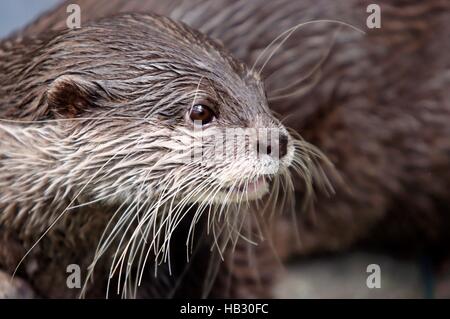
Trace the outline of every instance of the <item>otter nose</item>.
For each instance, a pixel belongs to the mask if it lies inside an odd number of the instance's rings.
[[[257,144],[257,150],[258,154],[262,154],[261,153],[270,155],[274,157],[276,156],[276,152],[273,151],[274,147],[278,147],[278,155],[280,159],[286,156],[287,152],[288,140],[288,136],[284,134],[279,134],[278,139],[275,139],[275,141],[272,141],[270,136],[265,140],[258,139]],[[275,142],[275,145],[272,143]]]

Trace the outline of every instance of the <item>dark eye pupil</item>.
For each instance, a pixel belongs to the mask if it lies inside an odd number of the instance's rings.
[[[213,113],[208,107],[204,105],[198,104],[199,105],[194,105],[190,113],[190,116],[191,120],[196,121],[201,121],[203,125],[204,124],[211,122],[214,117]]]

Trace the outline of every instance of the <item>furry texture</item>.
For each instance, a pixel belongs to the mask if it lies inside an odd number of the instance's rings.
[[[266,1],[198,0],[178,1],[95,1],[80,0],[82,23],[123,11],[146,12],[153,11],[182,21],[220,41],[236,56],[251,66],[258,60],[255,70],[261,70],[271,108],[280,114],[285,123],[324,152],[336,166],[343,182],[332,180],[337,194],[331,197],[317,193],[314,206],[298,215],[296,227],[288,218],[278,218],[280,232],[274,237],[277,252],[283,256],[341,250],[360,243],[401,248],[447,248],[449,220],[448,191],[450,187],[450,130],[448,125],[450,114],[449,78],[450,60],[448,55],[450,32],[448,25],[450,10],[448,0],[415,1],[380,1],[382,12],[382,29],[368,30],[365,36],[346,26],[324,21],[308,24],[281,38],[283,45],[275,52],[276,44],[259,57],[270,42],[286,30],[308,21],[328,19],[338,20],[365,30],[366,6],[372,2],[367,0],[331,1],[290,1],[286,0]],[[66,6],[62,5],[36,21],[17,35],[26,36],[48,30],[65,28]],[[305,191],[304,185],[295,182],[297,198],[301,199]],[[230,273],[237,279],[241,273],[246,278],[246,269]],[[297,200],[300,213],[302,200]]]
[[[220,41],[236,56],[251,66],[258,60],[258,69],[265,64],[261,76],[264,81],[271,109],[277,112],[287,126],[292,128],[325,153],[335,165],[344,183],[333,180],[337,195],[331,198],[324,194],[317,194],[315,209],[298,216],[300,244],[292,246],[298,230],[293,229],[292,236],[284,243],[298,253],[305,254],[313,252],[341,250],[361,241],[379,245],[405,249],[412,247],[446,246],[448,222],[449,158],[449,129],[447,124],[450,114],[449,79],[450,59],[447,53],[450,48],[450,30],[447,22],[450,16],[450,6],[447,0],[385,0],[378,2],[382,11],[382,28],[371,30],[366,29],[367,6],[373,2],[366,0],[350,0],[345,2],[300,0],[252,1],[221,0],[211,1],[198,0],[144,1],[98,1],[80,0],[82,22],[124,11],[145,12],[152,11],[180,20]],[[22,34],[38,33],[47,28],[64,28],[64,4],[26,28]],[[258,59],[269,43],[290,28],[316,20],[321,20],[298,28],[282,37]],[[365,36],[348,27],[322,20],[337,20],[367,31]],[[302,185],[296,185],[297,197],[302,195]]]
[[[74,263],[83,266],[85,283],[81,291],[82,296],[110,295],[112,283],[116,284],[113,291],[124,297],[139,297],[138,287],[154,272],[150,295],[165,296],[173,294],[177,284],[173,283],[171,248],[175,245],[185,246],[185,266],[196,248],[196,224],[202,224],[199,233],[208,249],[218,249],[210,258],[210,275],[200,291],[204,297],[214,290],[215,273],[226,249],[233,251],[239,240],[258,242],[251,238],[253,225],[245,237],[241,231],[246,219],[241,208],[264,195],[262,191],[251,196],[250,188],[270,183],[272,191],[264,205],[257,207],[257,215],[274,208],[274,203],[285,204],[293,186],[288,167],[292,164],[310,189],[313,177],[309,168],[320,155],[304,142],[290,138],[286,128],[270,113],[259,76],[229,55],[224,49],[201,34],[167,18],[155,16],[125,15],[92,23],[79,30],[66,31],[3,44],[0,84],[1,150],[0,200],[2,233],[12,242],[11,236],[27,250],[13,270],[10,263],[1,265],[10,272],[33,262],[39,265],[24,273],[42,296],[52,297],[71,296],[75,293],[66,288],[63,274],[67,265]],[[275,129],[287,140],[284,157],[248,152],[234,144],[227,144],[227,130],[232,128]],[[207,99],[216,117],[199,132],[188,115],[192,106]],[[60,270],[55,283],[40,283],[40,277],[46,277],[45,258],[62,259],[46,266]],[[258,137],[243,130],[243,145],[264,144]],[[214,157],[216,144],[225,145],[225,154],[237,154],[219,159]],[[189,219],[183,236],[172,245],[172,239],[185,219]],[[103,279],[93,285],[92,278],[100,268]],[[279,147],[276,140],[268,142],[274,150]],[[158,290],[160,283],[167,291]],[[202,156],[195,157],[198,148]]]

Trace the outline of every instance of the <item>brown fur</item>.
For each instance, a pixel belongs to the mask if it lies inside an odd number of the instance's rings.
[[[215,213],[209,226],[199,227],[199,232],[204,238],[206,230],[228,224],[227,230],[213,237],[218,246],[231,239],[231,233],[241,226],[236,203],[221,206],[212,203],[216,191],[230,178],[237,186],[260,176],[259,160],[241,154],[240,162],[226,160],[197,163],[188,161],[198,136],[192,133],[194,124],[186,116],[197,94],[211,101],[217,118],[204,133],[215,130],[210,138],[230,127],[269,127],[285,130],[269,111],[259,77],[228,54],[226,50],[205,36],[167,18],[156,16],[125,15],[99,21],[78,30],[67,30],[3,43],[0,68],[0,233],[4,239],[1,250],[0,267],[12,274],[19,264],[19,274],[28,279],[39,294],[46,297],[74,297],[81,293],[65,286],[66,266],[74,263],[86,270],[94,259],[96,280],[94,286],[89,281],[85,292],[88,297],[105,296],[108,265],[114,257],[114,247],[121,254],[123,248],[129,258],[127,264],[134,260],[134,252],[129,252],[137,247],[145,252],[145,240],[152,242],[156,256],[150,255],[151,262],[144,278],[149,277],[137,296],[168,296],[185,288],[174,285],[186,270],[186,254],[169,252],[174,245],[185,247],[193,234],[188,226],[196,224],[202,212]],[[118,239],[102,243],[113,249],[94,254],[109,221],[117,222],[125,215],[130,226],[115,233]],[[211,234],[198,245],[209,251],[213,243]],[[194,200],[200,207],[188,218],[181,218],[187,214]],[[139,238],[139,233],[154,229],[150,239]],[[153,228],[141,224],[137,217],[154,222]],[[121,246],[123,234],[127,240],[137,240],[131,245]],[[194,297],[205,293],[202,280]],[[197,186],[206,198],[194,199]],[[188,219],[187,227],[174,227],[185,219]],[[152,279],[153,267],[158,267],[158,278]],[[214,216],[219,212],[227,217],[222,221]],[[294,147],[289,141],[288,153],[292,156]],[[152,207],[167,198],[170,202]],[[6,247],[18,247],[17,254]],[[115,221],[115,211],[123,212]],[[211,155],[207,147],[204,148],[205,156]],[[180,238],[175,245],[170,237]],[[175,267],[171,277],[169,267]],[[155,231],[164,226],[164,232]],[[286,165],[282,157],[280,166]]]
[[[81,0],[82,22],[121,11],[156,12],[181,20],[223,42],[234,55],[252,65],[261,51],[277,36],[292,26],[316,19],[334,19],[348,23],[368,31],[368,36],[360,36],[354,30],[331,23],[320,23],[298,29],[266,66],[263,76],[269,97],[310,71],[333,44],[330,55],[323,64],[319,82],[305,94],[271,101],[270,106],[308,141],[319,147],[336,165],[345,182],[342,186],[337,186],[336,196],[329,198],[319,195],[314,213],[300,217],[302,242],[299,252],[340,249],[360,240],[373,238],[373,232],[382,234],[376,239],[393,243],[443,243],[447,227],[449,184],[449,131],[448,124],[450,107],[448,71],[450,67],[449,48],[450,29],[447,22],[450,17],[450,4],[445,0],[417,1],[388,0],[379,2],[382,12],[382,29],[368,30],[365,25],[367,15],[366,8],[372,1],[354,0],[344,2],[299,0],[255,1],[250,2],[229,0],[205,1],[201,0],[177,1],[97,1]],[[25,29],[24,34],[38,33],[47,28],[62,28],[65,5],[61,6]]]
[[[450,171],[450,98],[449,93],[450,51],[449,4],[446,0],[416,1],[380,1],[382,12],[382,29],[369,31],[364,37],[350,29],[330,23],[320,23],[304,27],[295,32],[266,66],[263,74],[271,108],[279,113],[281,117],[288,116],[285,122],[326,154],[337,168],[344,182],[333,181],[337,194],[331,197],[318,193],[313,210],[298,216],[299,228],[279,226],[285,230],[279,244],[287,257],[293,253],[305,254],[341,250],[361,242],[405,248],[446,247],[448,242]],[[252,65],[266,45],[283,31],[299,23],[317,19],[336,19],[365,29],[366,7],[372,1],[356,0],[342,2],[330,1],[229,1],[225,0],[211,1],[92,1],[80,1],[83,22],[122,11],[156,12],[182,21],[221,41],[235,56]],[[275,99],[276,96],[295,91],[282,89],[315,67],[332,43],[331,51],[322,66],[319,81],[301,95]],[[64,4],[25,29],[23,35],[37,34],[50,28],[64,28],[66,13]],[[303,192],[302,185],[297,185],[299,198]],[[297,232],[301,241],[293,246]],[[290,223],[287,216],[280,224]]]

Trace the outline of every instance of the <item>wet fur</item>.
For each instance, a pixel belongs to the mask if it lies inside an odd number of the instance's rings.
[[[448,204],[450,149],[449,138],[450,99],[448,95],[450,62],[445,52],[449,52],[449,6],[447,1],[382,1],[382,29],[369,30],[367,36],[362,36],[350,29],[340,28],[330,22],[313,24],[295,32],[264,68],[263,76],[271,108],[279,113],[281,118],[287,116],[285,123],[323,151],[336,166],[343,181],[333,180],[337,195],[330,197],[318,192],[314,208],[298,216],[298,227],[293,227],[289,217],[279,219],[279,228],[283,230],[275,238],[277,252],[283,256],[341,250],[362,242],[385,247],[422,249],[437,248],[446,250],[448,239]],[[343,21],[365,29],[365,9],[370,1],[354,0],[339,4],[329,1],[272,1],[268,2],[228,1],[183,1],[157,1],[97,2],[81,1],[83,22],[121,11],[154,11],[184,22],[221,41],[236,56],[251,66],[268,43],[285,30],[299,23],[316,19],[334,19]],[[66,14],[64,5],[27,27],[22,34],[28,35],[52,28],[64,28]],[[314,80],[306,85],[295,85],[299,78],[315,69],[319,62],[320,75],[306,78]],[[296,187],[298,197],[302,198],[304,187],[300,183]],[[234,272],[234,278],[246,272]],[[279,98],[289,94],[289,98]]]
[[[299,0],[253,1],[218,0],[214,1],[195,0],[183,1],[119,1],[109,2],[81,0],[77,2],[88,13],[81,16],[83,21],[126,11],[146,12],[153,11],[182,21],[220,41],[237,57],[252,66],[270,42],[288,29],[299,24],[316,20],[339,20],[368,32],[364,37],[353,29],[327,22],[314,23],[296,30],[267,63],[262,74],[271,108],[286,119],[284,123],[302,135],[304,139],[320,148],[334,163],[345,183],[334,182],[337,195],[331,198],[318,194],[316,209],[299,217],[302,245],[294,249],[299,253],[340,250],[361,241],[404,248],[414,242],[413,247],[446,246],[448,222],[449,157],[448,126],[449,113],[448,76],[450,61],[448,57],[450,31],[448,25],[450,6],[448,1],[393,0],[379,1],[382,12],[382,29],[367,30],[366,24],[368,0],[352,0],[343,2]],[[26,28],[22,34],[33,34],[49,28],[64,28],[64,4]],[[298,194],[302,193],[301,186],[297,186]]]
[[[283,206],[288,201],[286,195],[293,191],[291,175],[287,168],[291,162],[310,190],[313,178],[309,169],[321,155],[305,142],[290,138],[286,157],[279,159],[280,173],[265,173],[275,160],[268,155],[261,159],[238,150],[238,158],[212,159],[212,141],[228,128],[275,128],[288,135],[287,129],[270,113],[259,76],[233,58],[219,45],[209,40],[205,36],[167,18],[156,16],[122,15],[92,23],[84,28],[3,43],[1,73],[1,175],[0,220],[6,245],[17,245],[25,251],[20,258],[1,265],[6,271],[26,277],[41,296],[49,297],[95,297],[104,296],[139,297],[150,296],[167,297],[178,294],[187,288],[178,284],[196,261],[190,261],[198,250],[214,250],[210,258],[202,257],[208,270],[193,296],[220,295],[213,285],[225,251],[234,251],[240,241],[255,244],[262,239],[252,240],[254,229],[244,235],[246,219],[251,218],[250,204],[244,191],[238,202],[230,202],[229,197],[234,187],[248,187],[249,182],[266,175],[272,184],[272,192],[264,202],[253,208],[255,214],[267,215],[266,211],[274,212],[276,202]],[[210,99],[218,119],[199,134],[185,116],[198,97]],[[84,284],[81,291],[65,289],[65,266],[74,263],[82,266]],[[190,160],[196,144],[203,146],[203,158]],[[173,246],[185,249],[184,259],[172,254]],[[49,268],[54,275],[52,282],[45,281]],[[221,198],[218,194],[227,185],[232,187]],[[202,239],[198,244],[197,233]]]

